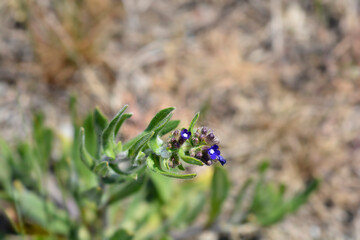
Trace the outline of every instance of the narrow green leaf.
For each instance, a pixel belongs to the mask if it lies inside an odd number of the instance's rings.
[[[188,131],[190,131],[193,135],[193,129],[200,115],[200,112],[197,112],[193,118],[190,124]]]
[[[173,108],[167,108],[162,110],[157,113],[151,121],[148,126],[144,131],[134,138],[130,140],[123,145],[123,151],[125,151],[129,149],[145,135],[150,132],[153,131],[155,132],[159,128],[167,123],[171,116],[170,114],[173,112],[175,108],[171,107]]]
[[[152,182],[154,186],[160,201],[163,203],[166,203],[170,201],[171,200],[174,193],[173,181],[167,177],[164,176],[151,171],[152,172],[149,172],[150,179]]]
[[[145,132],[155,131],[157,128],[163,124],[164,119],[166,119],[175,109],[174,107],[170,107],[162,110],[158,112],[150,122],[148,126],[145,130]]]
[[[17,200],[18,205],[22,215],[23,216],[30,221],[38,224],[45,229],[53,233],[63,234],[67,234],[69,230],[68,220],[66,212],[56,207],[53,203],[42,198],[32,192],[25,189],[23,185],[19,182],[15,182],[14,195]]]
[[[211,225],[215,220],[219,214],[221,210],[222,206],[228,195],[230,187],[230,183],[225,168],[218,166],[216,166],[214,170],[214,174],[212,179],[211,196],[211,205],[209,217],[208,221],[207,226],[211,226]]]
[[[128,153],[129,158],[133,158],[136,157],[139,152],[142,148],[150,139],[154,134],[154,132],[150,132],[141,137],[129,150],[129,155]]]
[[[288,210],[289,212],[293,212],[297,210],[299,207],[305,203],[311,194],[312,193],[317,189],[320,183],[321,182],[317,179],[315,179],[310,182],[310,183],[306,188],[305,190],[299,193],[295,196],[291,200],[288,204]]]
[[[125,105],[116,115],[110,122],[109,124],[104,130],[102,134],[102,145],[104,153],[109,157],[114,158],[115,158],[115,154],[113,151],[113,150],[115,146],[115,129],[120,120],[122,115],[126,109],[127,109],[128,105]]]
[[[130,118],[131,116],[132,118],[133,113],[126,113],[122,115],[115,128],[114,135],[116,136],[118,133],[122,125],[125,121],[126,120]]]
[[[102,144],[101,143],[102,133],[108,124],[108,120],[107,119],[101,112],[98,108],[95,108],[93,115],[94,124],[97,141],[96,157],[99,158],[100,158]]]
[[[98,108],[95,108],[93,115],[94,117],[94,124],[96,131],[100,136],[108,124],[108,120],[107,119],[101,112]]]
[[[204,164],[203,162],[197,159],[190,156],[187,156],[181,148],[179,151],[179,155],[181,159],[185,162],[189,164],[201,166],[205,165]]]
[[[111,205],[111,204],[119,201],[135,193],[140,190],[144,182],[145,178],[144,176],[136,180],[132,181],[120,187],[112,193],[111,194],[108,200],[106,205]]]
[[[114,172],[120,175],[126,175],[130,176],[131,175],[138,174],[142,173],[146,166],[145,164],[142,165],[138,167],[132,168],[129,169],[125,171],[121,170],[118,166],[118,164],[113,163],[109,163],[109,165]]]
[[[159,124],[154,132],[154,136],[150,139],[149,143],[149,147],[158,155],[161,155],[161,150],[162,144],[163,142],[159,136],[159,133],[165,126],[169,121],[172,116],[172,113],[171,113],[165,117],[161,123],[159,123]]]
[[[172,131],[177,128],[180,122],[180,120],[170,120],[170,121],[166,123],[166,124],[163,128],[159,133],[160,136],[166,135],[168,133]]]
[[[130,240],[134,239],[134,236],[130,234],[124,229],[120,229],[116,231],[109,239],[110,240]]]
[[[97,152],[97,138],[94,123],[93,114],[88,114],[83,123],[83,127],[86,133],[85,138],[86,148],[91,156],[96,156]]]
[[[242,208],[242,204],[247,192],[247,191],[253,182],[253,179],[249,178],[250,179],[247,179],[240,189],[240,190],[236,197],[234,207],[232,213],[231,220],[229,220],[233,223],[239,223],[240,220],[243,213],[241,212]]]
[[[185,179],[191,179],[195,177],[196,175],[195,173],[191,174],[180,174],[169,172],[167,172],[161,169],[159,157],[154,154],[151,154],[147,159],[147,164],[150,170],[155,171],[153,172],[159,173],[165,176],[176,178]]]
[[[203,194],[199,193],[196,197],[191,209],[186,217],[185,222],[186,224],[190,224],[194,222],[200,214],[204,208],[206,200],[205,195],[206,194]]]
[[[90,155],[86,149],[85,144],[85,135],[84,128],[80,128],[80,157],[82,161],[90,170],[94,168],[95,162],[91,155]]]

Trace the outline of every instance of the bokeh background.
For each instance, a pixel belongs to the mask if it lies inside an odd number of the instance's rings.
[[[124,140],[137,135],[157,111],[168,106],[176,106],[175,118],[182,120],[182,126],[187,126],[196,110],[202,112],[200,123],[211,126],[220,138],[223,156],[229,161],[226,167],[234,184],[234,193],[262,160],[267,159],[271,162],[270,177],[274,181],[286,183],[290,193],[296,192],[314,177],[321,178],[321,187],[300,210],[280,223],[262,230],[261,239],[360,239],[360,59],[360,2],[356,0],[307,0],[301,1],[279,0],[174,0],[170,1],[148,0],[6,0],[0,2],[0,136],[10,142],[29,134],[33,113],[40,111],[45,112],[47,124],[65,136],[71,134],[71,122],[68,107],[69,97],[76,95],[83,116],[97,105],[110,117],[125,104],[129,104],[134,116],[122,130]]]

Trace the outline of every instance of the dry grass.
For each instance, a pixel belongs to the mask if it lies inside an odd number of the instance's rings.
[[[263,231],[264,239],[346,239],[360,239],[359,195],[360,177],[359,151],[360,133],[359,89],[360,79],[360,51],[359,4],[357,0],[339,1],[299,1],[273,0],[268,3],[260,1],[173,1],[129,0],[117,5],[115,1],[81,1],[81,6],[72,1],[60,1],[56,8],[45,7],[38,1],[25,1],[27,9],[25,30],[15,29],[13,22],[19,21],[16,7],[2,6],[11,9],[1,30],[0,65],[0,79],[8,78],[7,83],[0,86],[5,89],[1,103],[5,115],[18,111],[27,114],[36,107],[42,107],[50,116],[53,125],[67,120],[63,118],[68,94],[76,90],[84,113],[95,105],[100,105],[109,112],[115,111],[125,103],[129,103],[135,115],[123,137],[133,136],[152,114],[160,108],[173,105],[177,107],[176,117],[187,122],[198,109],[205,109],[202,121],[214,127],[221,138],[233,182],[239,186],[261,160],[268,159],[272,162],[271,178],[286,183],[294,192],[314,176],[322,178],[321,190],[297,214],[288,218],[284,222]],[[34,52],[27,58],[16,58],[15,43],[24,51]],[[2,130],[17,116],[1,118]]]

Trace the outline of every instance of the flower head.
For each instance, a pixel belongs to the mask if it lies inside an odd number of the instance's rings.
[[[209,151],[207,151],[211,159],[213,159],[213,160],[218,158],[220,155],[220,151],[217,149],[219,148],[218,145],[214,144],[216,145],[211,146],[208,150]]]
[[[181,133],[180,134],[181,138],[185,139],[185,140],[190,138],[191,134],[191,132],[186,129],[182,129]]]

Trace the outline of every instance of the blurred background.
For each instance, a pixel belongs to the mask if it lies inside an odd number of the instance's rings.
[[[71,96],[77,96],[80,114],[84,115],[97,106],[110,117],[126,103],[134,115],[121,131],[124,140],[137,135],[157,111],[165,107],[176,106],[175,118],[182,120],[182,126],[187,126],[196,111],[201,111],[200,124],[211,126],[220,138],[223,156],[228,160],[226,167],[235,186],[231,191],[236,191],[263,159],[270,161],[269,178],[277,182],[286,182],[290,193],[295,193],[314,177],[321,178],[321,187],[298,212],[275,225],[262,230],[261,239],[360,239],[360,93],[360,2],[356,0],[307,0],[301,1],[279,0],[174,0],[170,1],[146,0],[6,0],[0,2],[0,125],[1,137],[9,142],[29,136],[33,113],[40,111],[45,112],[47,124],[65,136],[71,136],[71,122],[68,105]]]

